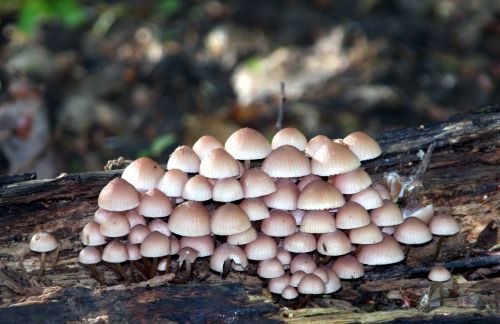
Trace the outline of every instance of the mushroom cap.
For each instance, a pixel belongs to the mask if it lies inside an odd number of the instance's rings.
[[[296,222],[296,225],[299,226],[301,225],[303,218],[305,215],[307,211],[300,209],[296,209],[291,211],[290,212],[294,218]]]
[[[161,257],[168,255],[170,255],[170,239],[165,235],[157,231],[153,231],[145,238],[141,245],[140,250],[142,256],[150,258]]]
[[[278,179],[275,183],[277,190],[270,194],[263,197],[262,198],[266,205],[270,208],[275,208],[283,210],[292,210],[296,209],[297,203],[297,198],[299,195],[299,191],[296,185],[291,180],[287,179]]]
[[[349,238],[352,244],[373,244],[381,242],[383,239],[383,235],[381,231],[373,222],[363,227],[352,229],[349,232]]]
[[[372,180],[368,174],[363,168],[358,168],[352,171],[334,176],[332,182],[339,191],[343,194],[354,194],[359,192],[367,188],[372,184]]]
[[[350,241],[346,234],[339,230],[329,233],[325,233],[320,235],[317,242],[317,248],[318,252],[324,255],[335,256],[343,255],[351,252],[352,246]]]
[[[309,184],[315,181],[322,180],[322,178],[318,176],[313,174],[310,174],[306,176],[300,178],[300,180],[297,184],[299,191],[301,191]]]
[[[138,208],[127,211],[125,214],[125,218],[126,216],[128,220],[131,228],[138,224],[147,225],[146,219],[141,215],[139,213],[137,209]]]
[[[384,185],[380,184],[373,184],[372,186],[374,190],[375,189],[382,199],[383,200],[391,200],[391,196],[389,191]]]
[[[305,148],[305,152],[309,157],[313,157],[316,152],[324,145],[329,143],[333,141],[332,140],[326,136],[322,135],[318,135],[310,139]]]
[[[121,178],[115,178],[108,183],[101,191],[98,198],[98,206],[103,209],[110,211],[124,211],[132,209],[138,207],[140,202],[140,195],[134,187],[134,186],[129,183]]]
[[[298,293],[296,288],[292,286],[288,285],[283,290],[281,294],[282,298],[289,300],[297,298],[299,294]]]
[[[249,229],[251,226],[250,220],[246,214],[241,208],[234,204],[230,203],[226,203],[215,210],[212,215],[211,220],[211,228],[212,232],[216,235],[231,235],[240,233]]]
[[[300,232],[298,232],[286,237],[284,240],[284,246],[283,244],[284,249],[290,252],[295,253],[305,253],[313,251],[316,249],[316,240],[314,235],[312,234]]]
[[[398,206],[389,200],[384,200],[382,207],[377,208],[370,211],[370,215],[372,222],[379,226],[383,227],[388,226],[393,226],[401,224],[403,221],[402,213]]]
[[[217,247],[213,253],[210,258],[210,267],[213,271],[221,273],[223,269],[224,262],[229,259],[232,260],[232,263],[238,265],[237,269],[245,269],[248,265],[248,260],[244,251],[240,247],[226,242]]]
[[[286,145],[290,145],[296,147],[300,151],[304,151],[307,144],[307,140],[305,136],[298,129],[294,128],[283,128],[275,134],[272,140],[271,145],[272,149],[274,150],[281,146]]]
[[[168,216],[172,212],[173,208],[171,200],[162,192],[155,188],[145,192],[142,196],[140,203],[138,212],[145,217],[154,218],[159,218]]]
[[[182,197],[187,200],[198,201],[206,201],[212,199],[212,193],[213,187],[209,180],[205,177],[201,175],[196,175],[189,179],[184,186],[183,191]]]
[[[344,198],[338,189],[333,185],[321,180],[322,181],[315,181],[309,184],[303,189],[298,198],[297,203],[297,208],[307,210],[318,210],[331,209],[340,207],[345,204]]]
[[[172,237],[169,237],[170,241],[170,255],[173,255],[178,254],[178,253],[180,249],[180,243],[178,239],[174,236],[170,236]]]
[[[102,253],[102,260],[106,262],[113,263],[120,263],[124,262],[128,260],[128,254],[127,249],[124,243],[118,240],[113,240],[106,245]]]
[[[367,134],[361,131],[357,131],[347,136],[343,139],[343,143],[347,145],[352,152],[358,157],[360,161],[368,160],[376,158],[381,155],[382,151],[378,143],[371,137]]]
[[[289,266],[292,259],[292,256],[290,252],[281,247],[278,247],[278,251],[276,257],[284,266]]]
[[[277,245],[274,239],[271,237],[261,233],[259,233],[256,239],[245,246],[244,250],[246,254],[248,259],[255,260],[259,261],[269,259],[274,257],[277,255],[278,249]]]
[[[325,284],[321,278],[314,274],[310,273],[305,275],[300,282],[298,287],[298,291],[303,294],[312,294],[310,295],[319,294],[324,294],[326,290]]]
[[[105,236],[114,238],[123,236],[128,234],[130,230],[130,224],[127,217],[125,217],[122,213],[112,212],[104,222],[100,224],[100,232]]]
[[[280,261],[276,258],[270,258],[272,259],[268,259],[260,261],[258,265],[257,272],[258,275],[263,278],[270,279],[280,277],[284,275],[285,273],[284,268]]]
[[[325,284],[325,286],[329,279],[328,274],[325,267],[323,266],[315,269],[312,273],[313,274],[319,277]]]
[[[134,261],[142,259],[142,256],[140,252],[140,248],[139,245],[133,244],[129,242],[128,241],[125,245],[127,250],[128,258],[129,261]]]
[[[369,245],[365,245],[360,248],[357,253],[357,257],[358,261],[366,265],[383,265],[396,263],[402,261],[405,257],[400,245],[398,243],[393,237],[389,236],[385,236],[381,242],[374,244]]]
[[[302,271],[306,273],[312,273],[317,267],[316,263],[312,256],[308,254],[302,253],[304,254],[299,254],[293,258],[290,264],[290,273],[294,274],[294,273],[298,271]]]
[[[95,221],[100,224],[101,223],[106,219],[111,212],[101,208],[99,208],[95,211],[94,216],[94,221]]]
[[[241,209],[245,212],[251,221],[255,221],[265,219],[270,217],[270,213],[265,203],[259,198],[248,198],[243,200],[239,205]]]
[[[44,252],[48,252],[52,251],[56,249],[58,245],[57,241],[53,235],[45,231],[39,231],[33,235],[30,241],[30,250],[37,252],[43,253]]]
[[[261,169],[271,177],[278,178],[295,178],[305,176],[311,174],[311,168],[309,160],[303,153],[293,146],[289,145],[282,145],[270,153],[264,160]]]
[[[351,255],[347,255],[339,257],[335,260],[332,266],[333,271],[337,274],[339,278],[348,280],[349,279],[355,279],[360,278],[364,276],[364,268],[363,264],[358,261],[357,258]]]
[[[328,294],[338,291],[341,287],[341,283],[339,277],[333,270],[329,268],[323,267],[323,268],[326,272],[328,276],[328,280],[325,285],[325,293]]]
[[[257,233],[256,229],[252,226],[250,226],[247,230],[240,233],[235,234],[227,236],[227,242],[230,243],[234,245],[244,245],[249,243],[253,241],[257,238]]]
[[[121,177],[128,182],[134,186],[137,191],[142,192],[155,188],[159,180],[161,179],[165,172],[161,166],[156,162],[149,158],[145,157],[142,157],[135,160],[125,168],[123,172]]]
[[[240,179],[241,186],[242,186],[245,198],[253,198],[268,195],[276,191],[277,189],[275,184],[270,176],[259,168],[253,168],[244,172],[243,176]]]
[[[84,248],[79,252],[79,262],[83,264],[96,264],[100,262],[101,262],[102,258],[101,257],[101,253],[97,247],[93,246],[88,246]]]
[[[96,222],[92,221],[85,225],[80,235],[80,239],[82,243],[83,244],[89,246],[98,246],[106,244],[106,238],[100,231],[100,224]]]
[[[215,248],[215,244],[214,237],[210,235],[195,237],[189,237],[185,236],[181,237],[180,242],[180,248],[189,247],[194,249],[198,251],[199,253],[198,257],[204,257],[209,256],[213,254]]]
[[[428,276],[428,279],[435,282],[445,282],[451,279],[451,273],[444,267],[440,265],[438,265],[433,267]]]
[[[295,272],[294,272],[290,278],[290,285],[293,287],[298,287],[302,278],[307,274],[303,271],[299,270]]]
[[[177,169],[187,173],[196,173],[200,171],[200,159],[196,153],[188,146],[183,145],[176,148],[170,156],[167,165],[167,170]]]
[[[199,252],[196,250],[192,248],[188,247],[184,247],[178,251],[179,259],[178,257],[179,267],[186,260],[192,263],[194,263],[196,259],[199,255]]]
[[[141,244],[151,231],[150,230],[147,226],[141,224],[137,224],[132,228],[131,229],[128,235],[128,241],[132,244]]]
[[[335,224],[335,220],[328,210],[312,210],[306,212],[302,219],[300,226],[300,231],[307,233],[313,233],[318,234],[332,232],[336,230]]]
[[[186,202],[179,204],[173,211],[169,218],[168,226],[170,231],[178,235],[195,237],[200,236],[208,235],[211,233],[210,222],[210,216],[205,206],[199,202],[187,201]]]
[[[200,159],[201,160],[202,160],[212,152],[213,150],[224,147],[222,143],[217,139],[213,136],[209,135],[205,135],[201,137],[193,144],[192,149],[196,153]]]
[[[367,225],[371,223],[370,216],[364,207],[359,204],[355,202],[349,201],[343,206],[338,209],[336,216],[336,224],[337,228],[344,229],[352,229],[362,227]]]
[[[271,146],[265,137],[259,132],[251,128],[241,128],[229,136],[225,143],[225,148],[229,154],[238,160],[256,160],[265,158],[272,152]]]
[[[448,236],[453,235],[459,232],[460,228],[456,220],[452,216],[445,214],[441,214],[443,215],[438,215],[433,217],[431,221],[429,226],[431,233],[435,235]]]
[[[220,179],[216,181],[213,187],[212,196],[212,201],[223,202],[230,202],[238,200],[244,198],[243,188],[238,180],[234,178],[226,178],[224,179]]]
[[[280,294],[283,292],[284,288],[288,286],[290,281],[290,275],[286,274],[284,274],[284,275],[270,279],[268,284],[268,288],[271,293]]]
[[[156,231],[157,231],[167,236],[171,236],[171,232],[169,229],[167,222],[161,219],[154,219],[148,223],[148,227],[151,232]]]
[[[168,197],[181,197],[183,192],[183,188],[188,180],[188,177],[186,173],[180,170],[176,169],[172,169],[167,171],[158,182],[156,187]]]
[[[369,187],[361,191],[350,196],[349,201],[355,202],[359,204],[365,208],[367,210],[373,209],[381,207],[383,203],[382,199],[377,191],[372,187]]]
[[[200,168],[200,174],[208,178],[219,179],[239,176],[240,172],[238,162],[227,152],[224,149],[220,148],[212,151],[209,155],[205,157],[201,163]]]
[[[428,242],[432,240],[432,235],[428,227],[419,219],[414,217],[411,217],[406,219],[403,223],[397,226],[393,236],[398,242],[411,245],[414,244],[422,244]]]
[[[290,235],[296,232],[297,230],[294,217],[288,212],[276,209],[271,211],[269,218],[262,220],[261,225],[261,231],[266,234],[270,236],[277,237],[285,237]]]
[[[318,149],[311,160],[311,170],[313,174],[321,176],[328,176],[340,174],[352,171],[356,169],[360,166],[360,161],[348,148],[348,147],[341,144],[330,141],[329,143],[325,144]]]
[[[430,205],[422,206],[419,202],[416,206],[414,205],[406,205],[403,211],[403,218],[407,218],[414,217],[419,219],[427,225],[429,225],[434,215],[434,209],[433,204],[428,204]]]

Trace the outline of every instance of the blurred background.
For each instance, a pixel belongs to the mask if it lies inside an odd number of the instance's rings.
[[[165,163],[170,153],[179,144],[191,145],[202,134],[211,134],[224,141],[231,132],[243,126],[254,127],[272,138],[280,97],[280,81],[285,81],[288,101],[284,125],[297,127],[309,137],[321,134],[336,138],[355,130],[364,130],[371,134],[443,120],[451,115],[500,101],[497,86],[500,80],[500,2],[473,0],[424,0],[420,1],[360,0],[193,1],[173,0],[112,1],[72,0],[0,0],[0,174],[37,171],[39,178],[53,177],[61,172],[101,170],[106,161],[123,155],[127,159],[146,155]]]

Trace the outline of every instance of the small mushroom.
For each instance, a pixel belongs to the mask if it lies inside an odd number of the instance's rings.
[[[96,265],[102,260],[101,253],[97,247],[93,246],[88,246],[80,251],[79,256],[79,262],[90,270],[93,278],[97,280],[101,285],[106,285],[105,281],[102,275],[98,271]]]
[[[451,279],[451,273],[444,267],[439,265],[432,268],[428,276],[428,278],[431,282],[429,289],[429,297],[428,295],[429,301],[437,288],[439,289],[440,305],[442,305],[444,297],[443,287],[443,283]]]
[[[192,269],[192,265],[195,261],[199,254],[198,250],[188,247],[184,247],[178,251],[178,272],[182,272],[181,271],[183,264],[185,265],[185,270],[184,275],[179,277],[175,277],[172,281],[174,283],[187,283],[191,275]]]
[[[30,243],[30,250],[37,252],[42,253],[41,258],[41,264],[39,273],[37,279],[41,278],[45,271],[46,255],[47,252],[50,252],[59,247],[57,241],[53,235],[45,231],[41,231],[32,236]]]

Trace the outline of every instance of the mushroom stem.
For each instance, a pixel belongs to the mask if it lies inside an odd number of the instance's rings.
[[[232,260],[230,259],[226,259],[224,262],[223,266],[223,270],[221,274],[221,278],[222,280],[226,279],[229,274],[230,270],[230,268]]]
[[[103,264],[111,270],[117,275],[118,275],[119,279],[125,280],[126,278],[122,272],[120,272],[121,266],[119,270],[118,267],[114,264],[109,263],[107,262],[103,262]]]
[[[139,275],[145,280],[149,279],[147,278],[148,274],[147,269],[144,265],[137,261],[132,261],[132,266],[140,272],[141,273]]]
[[[443,304],[444,296],[444,292],[443,285],[440,281],[438,284],[439,289],[440,305],[441,307]]]
[[[128,280],[128,278],[127,274],[123,270],[120,263],[118,263],[117,262],[116,267],[121,276],[126,280]]]
[[[98,283],[102,285],[106,285],[106,283],[104,279],[98,271],[96,266],[95,264],[91,264],[87,266],[90,270],[92,276]]]
[[[146,269],[151,267],[151,263],[146,259],[148,258],[142,257],[142,260]]]
[[[167,255],[166,258],[166,266],[165,273],[169,273],[170,271],[171,256],[169,255]]]
[[[245,170],[249,170],[251,166],[251,161],[249,160],[245,160],[244,163],[244,168]]]
[[[192,269],[192,264],[190,260],[185,260],[185,270],[186,276],[188,279],[191,275]]]
[[[135,263],[135,261],[130,261],[131,269],[131,273],[134,275],[136,273],[144,280],[149,280],[144,272],[146,271],[140,268],[139,268],[138,264]]]
[[[40,280],[41,276],[44,274],[45,270],[46,256],[46,252],[42,252],[41,259],[41,264],[38,276],[37,275],[37,280]]]
[[[150,268],[149,278],[153,278],[155,275],[157,270],[158,262],[158,258],[154,257]]]
[[[434,253],[434,261],[438,261],[440,257],[441,249],[443,244],[444,238],[443,236],[440,236],[437,243],[435,255]]]

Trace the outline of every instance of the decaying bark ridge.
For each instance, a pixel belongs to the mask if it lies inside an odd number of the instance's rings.
[[[34,180],[0,186],[0,261],[0,285],[1,305],[22,304],[14,308],[0,308],[0,317],[8,322],[25,321],[27,314],[45,314],[57,321],[68,321],[102,316],[114,321],[146,319],[155,320],[199,321],[203,319],[220,320],[256,319],[295,320],[302,318],[324,320],[331,314],[341,312],[335,316],[354,321],[366,321],[363,312],[354,314],[348,311],[359,299],[360,292],[348,287],[360,287],[363,292],[385,291],[389,295],[409,277],[418,282],[408,287],[407,294],[421,293],[426,283],[424,272],[430,265],[436,242],[412,249],[405,265],[376,269],[363,280],[346,284],[342,292],[312,303],[324,307],[291,313],[280,313],[277,307],[264,302],[258,280],[235,276],[226,283],[208,283],[216,279],[213,275],[204,282],[186,285],[136,288],[118,292],[110,290],[95,291],[96,284],[87,271],[77,264],[77,253],[80,249],[79,232],[91,218],[96,208],[96,199],[101,188],[112,178],[121,175],[121,171],[93,172],[67,175],[51,180]],[[471,313],[484,316],[493,314],[496,295],[492,293],[499,287],[498,277],[500,256],[485,256],[485,250],[496,244],[500,203],[498,185],[500,178],[500,108],[492,107],[464,115],[457,115],[442,123],[385,133],[378,137],[384,152],[384,156],[363,165],[376,182],[380,182],[385,172],[397,171],[404,177],[412,175],[419,164],[423,154],[431,144],[435,143],[430,162],[421,180],[423,184],[418,196],[424,203],[432,202],[438,213],[450,213],[461,223],[462,233],[445,241],[441,261],[470,263],[469,259],[479,263],[472,267],[463,266],[454,272],[470,280],[479,280],[472,285],[483,300],[469,309],[450,308],[445,311],[460,317]],[[57,266],[49,268],[40,288],[28,280],[35,276],[39,266],[38,256],[28,252],[26,244],[34,231],[41,227],[51,232],[61,241],[61,255]],[[411,309],[378,314],[385,320],[415,316],[419,313]],[[28,275],[23,275],[17,263],[22,255]],[[457,301],[460,296],[451,295],[448,305],[465,306]],[[475,241],[485,227],[494,235],[483,235],[480,242]],[[105,273],[106,279],[116,282],[111,272]],[[186,305],[199,305],[199,309],[185,310]],[[478,275],[478,267],[488,267],[487,271]],[[245,279],[245,286],[233,282]],[[336,299],[344,299],[350,306],[341,303]],[[479,311],[486,304],[491,310]],[[395,280],[381,280],[389,277]]]

